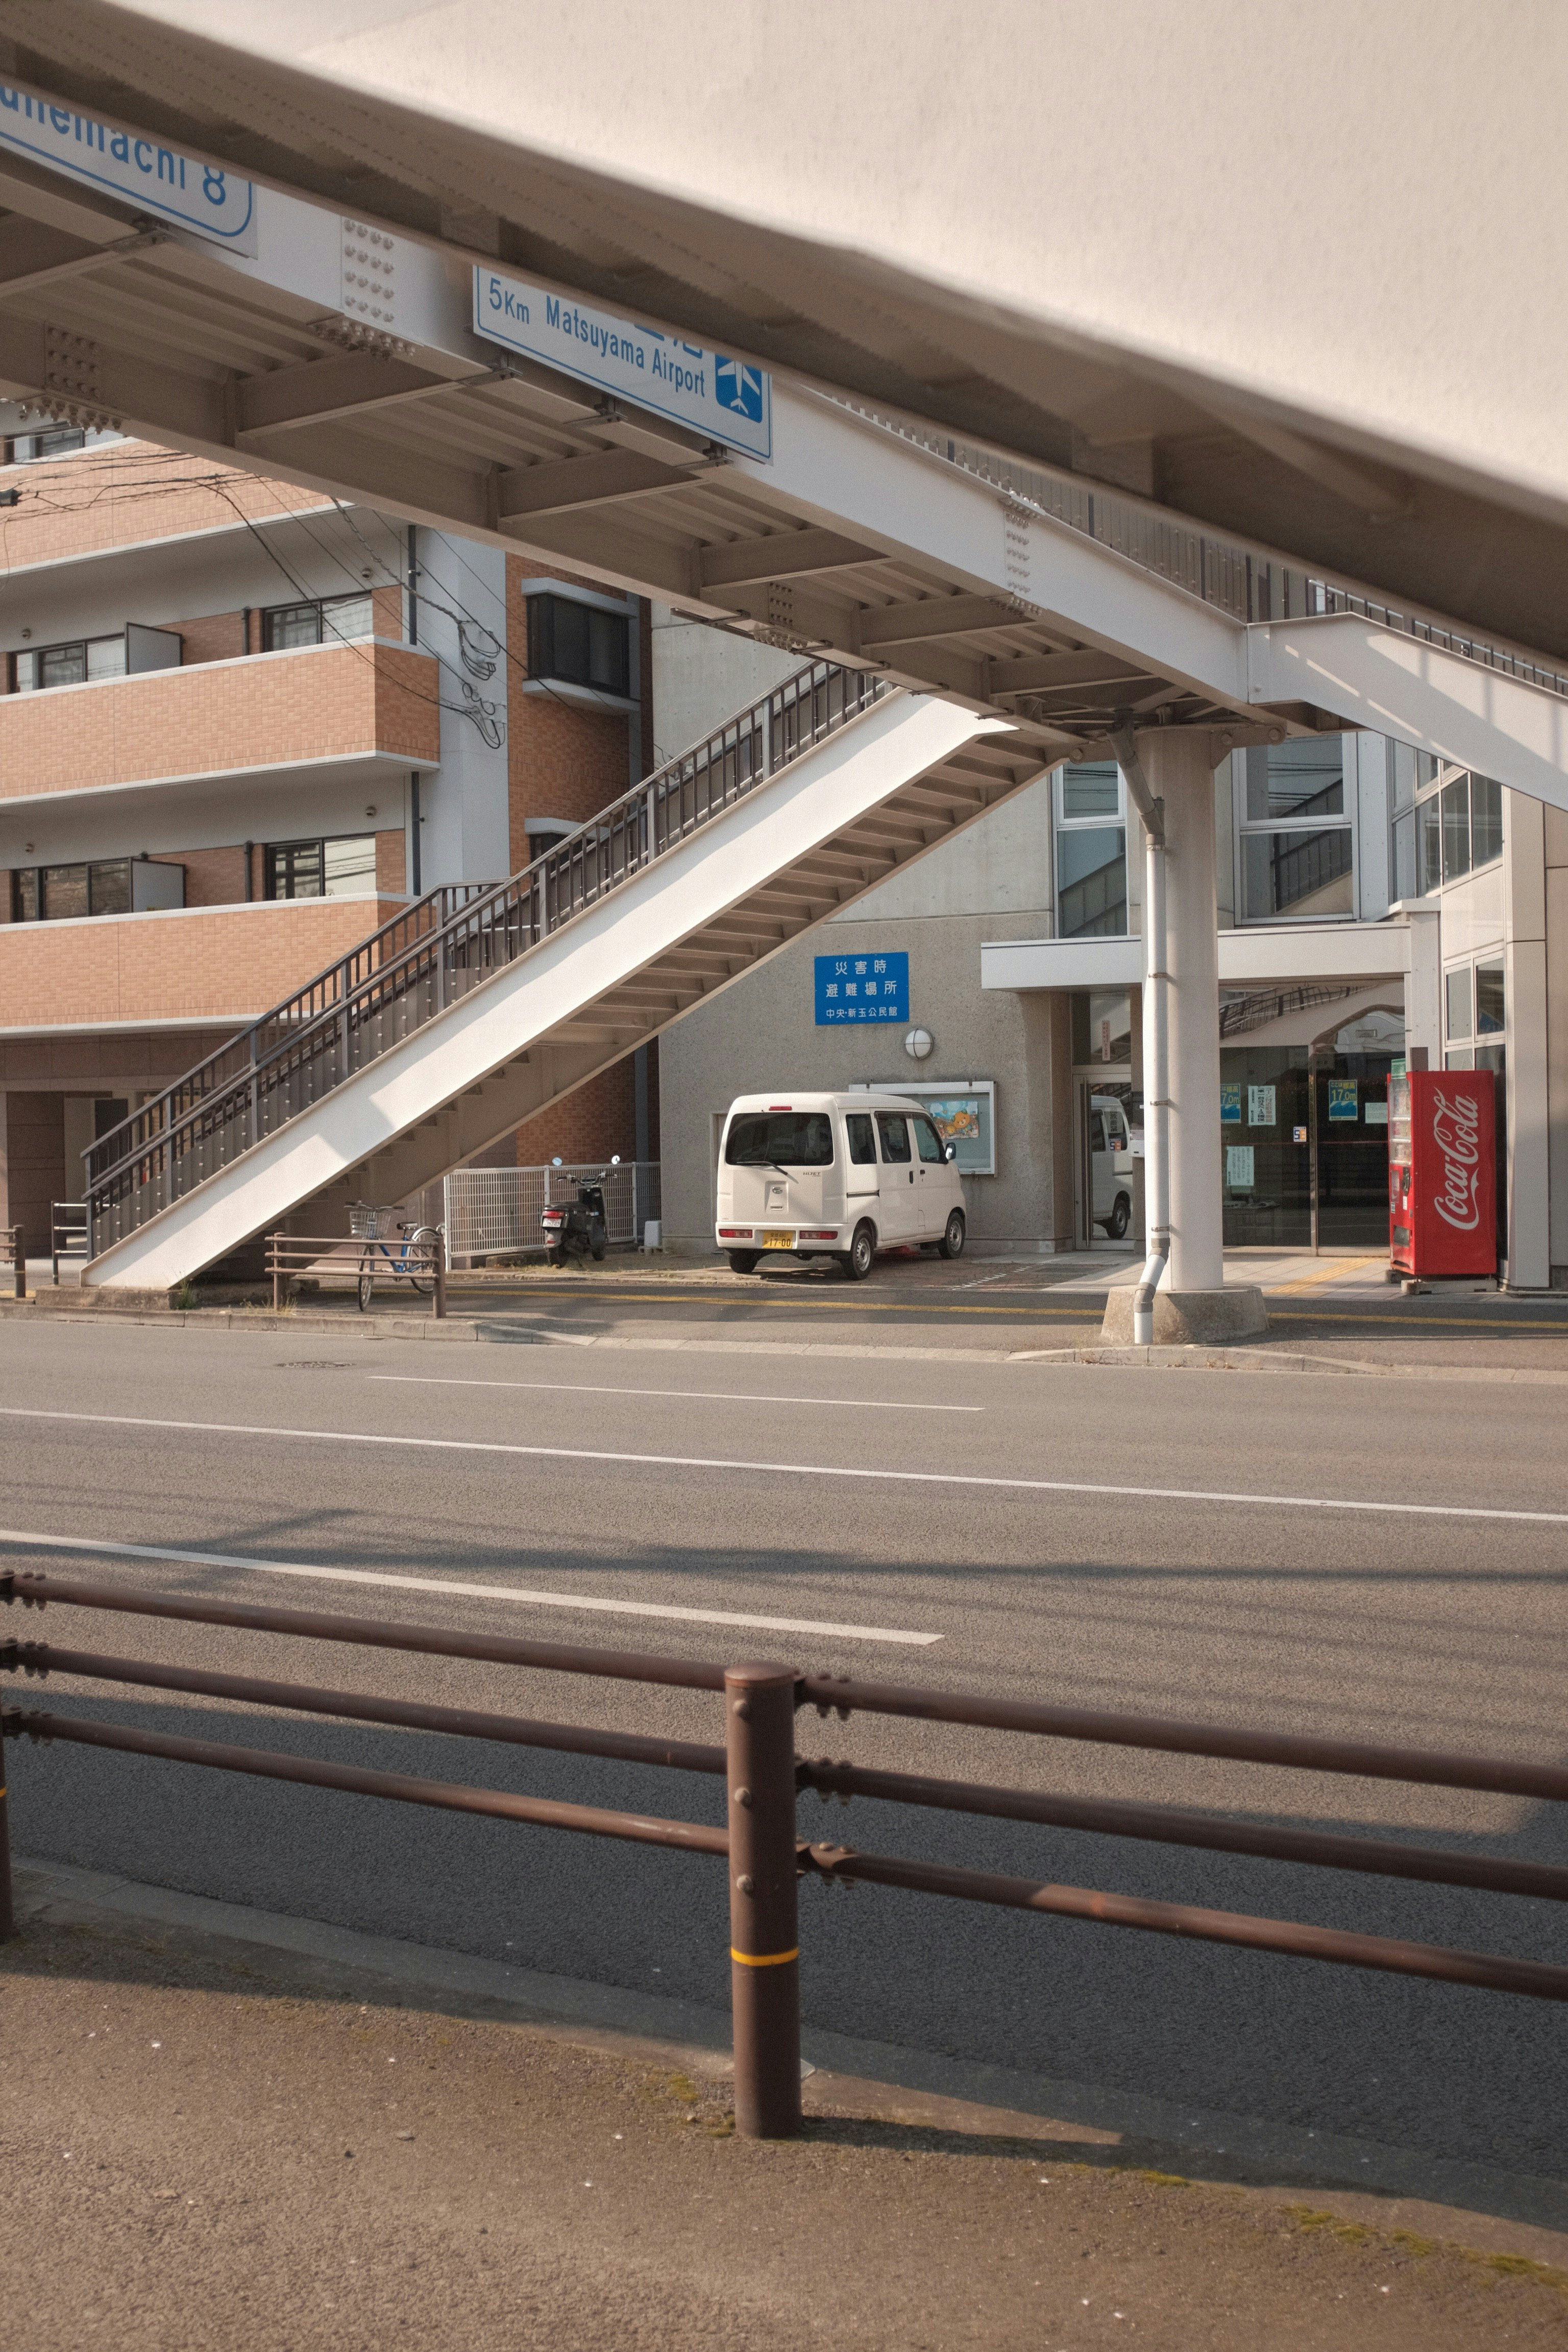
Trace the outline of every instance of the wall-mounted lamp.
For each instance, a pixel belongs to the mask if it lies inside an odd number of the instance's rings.
[[[918,1026],[908,1032],[903,1042],[906,1053],[915,1061],[922,1061],[931,1055],[935,1042],[931,1032],[923,1026]]]

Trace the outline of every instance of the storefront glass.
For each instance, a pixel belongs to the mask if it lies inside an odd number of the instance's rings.
[[[1225,1243],[1228,1245],[1310,1246],[1312,1133],[1316,1126],[1320,1247],[1380,1247],[1387,1239],[1387,1055],[1315,1051],[1309,1072],[1307,1046],[1222,1050],[1221,1144]]]

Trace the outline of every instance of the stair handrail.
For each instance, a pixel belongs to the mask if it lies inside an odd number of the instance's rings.
[[[655,836],[616,874],[550,914],[548,884],[557,877],[568,877],[584,847],[614,836],[619,819],[641,811],[664,786],[694,778],[748,733],[763,740],[763,761],[741,789],[748,792],[896,689],[875,670],[818,660],[808,663],[666,762],[513,876],[500,883],[451,886],[427,893],[331,963],[89,1147],[86,1193],[90,1205],[132,1164],[151,1153],[173,1152],[181,1135],[257,1087],[275,1064],[301,1051],[374,997],[390,995],[413,963],[437,959],[460,936],[507,936],[503,918],[525,895],[546,909],[537,938],[547,937],[722,813],[736,793],[694,816],[661,845]],[[847,689],[823,719],[793,732],[780,721],[836,679]],[[502,961],[509,962],[538,942],[531,919]],[[401,929],[407,937],[390,955],[376,950]],[[447,900],[456,901],[437,922],[421,919]]]

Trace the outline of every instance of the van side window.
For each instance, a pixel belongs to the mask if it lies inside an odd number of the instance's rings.
[[[931,1164],[942,1164],[944,1159],[943,1147],[930,1121],[921,1116],[912,1121],[918,1153],[921,1161]]]
[[[906,1118],[901,1115],[879,1112],[876,1117],[881,1140],[883,1162],[889,1164],[903,1164],[910,1161],[911,1154]]]
[[[1105,1150],[1107,1146],[1104,1114],[1097,1111],[1091,1115],[1091,1150],[1098,1152]]]
[[[875,1166],[877,1155],[872,1115],[857,1111],[847,1115],[846,1123],[850,1163],[857,1166]]]

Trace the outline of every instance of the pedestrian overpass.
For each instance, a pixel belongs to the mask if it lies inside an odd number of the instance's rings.
[[[1204,523],[1157,488],[1160,431],[1110,429],[1117,389],[1159,377],[1101,348],[1079,353],[1079,394],[1106,429],[1048,434],[1041,389],[1020,392],[1016,335],[970,314],[941,348],[968,355],[967,378],[913,332],[907,286],[850,302],[830,267],[831,329],[772,236],[731,215],[680,215],[577,173],[564,215],[517,170],[489,182],[498,199],[531,189],[559,240],[479,203],[434,203],[430,183],[462,194],[497,140],[391,99],[346,106],[342,84],[189,38],[179,6],[41,8],[18,0],[0,12],[28,75],[0,89],[0,394],[479,538],[799,653],[837,713],[824,734],[806,725],[787,758],[698,747],[690,772],[727,777],[697,828],[672,815],[668,774],[609,811],[559,872],[550,861],[469,904],[437,892],[240,1044],[163,1105],[102,1141],[93,1159],[97,1283],[174,1282],[321,1195],[400,1192],[478,1148],[879,877],[889,856],[914,855],[1048,764],[1134,741],[1169,812],[1180,923],[1204,929],[1214,858],[1197,814],[1205,766],[1232,746],[1363,724],[1568,808],[1568,640],[1551,598],[1526,593],[1560,546],[1554,499],[1408,449],[1404,474],[1345,447],[1219,401],[1220,425],[1303,493],[1295,552]],[[1213,1183],[1203,1054],[1215,1062],[1213,955],[1172,961],[1193,1156],[1173,1145],[1173,1227],[1194,1237],[1174,1288],[1220,1281],[1194,1202]],[[1173,450],[1216,416],[1164,382],[1159,415]],[[1444,572],[1432,542],[1486,524],[1485,550]],[[418,204],[385,153],[423,125]],[[747,314],[736,293],[754,258],[767,283]],[[1407,590],[1449,582],[1458,614]],[[736,742],[762,743],[763,719],[738,719]],[[1323,495],[1357,521],[1324,528]],[[1072,377],[1057,336],[1053,385]],[[1225,503],[1189,485],[1189,508]]]

